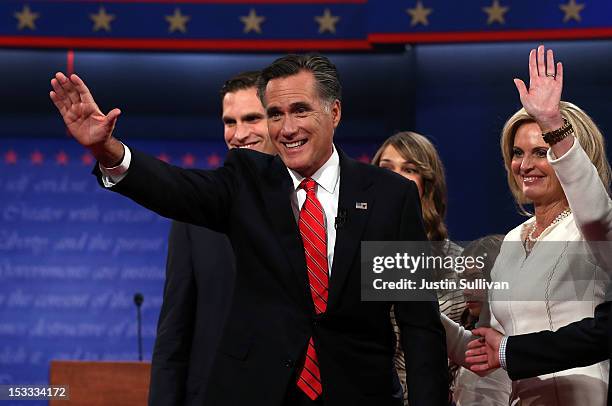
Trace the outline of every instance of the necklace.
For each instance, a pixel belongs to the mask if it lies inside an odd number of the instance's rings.
[[[546,231],[549,228],[557,224],[571,214],[571,208],[568,207],[556,216],[554,220],[540,233],[540,235]],[[532,243],[538,242],[539,237],[533,237],[537,227],[537,223],[534,221],[530,231],[527,236],[527,240]]]

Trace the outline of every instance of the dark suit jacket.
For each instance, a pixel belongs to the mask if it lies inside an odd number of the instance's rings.
[[[208,385],[201,398],[204,405],[282,405],[289,384],[295,386],[295,377],[310,337],[314,337],[320,366],[325,406],[346,405],[401,405],[401,400],[393,397],[393,371],[394,336],[389,318],[390,302],[362,302],[360,298],[360,241],[425,240],[416,185],[388,171],[351,160],[340,152],[340,186],[338,207],[347,213],[344,226],[338,229],[326,313],[315,317],[308,283],[303,248],[297,224],[289,202],[293,184],[285,166],[279,158],[251,151],[231,150],[224,166],[214,171],[186,170],[174,167],[133,150],[129,174],[112,189],[167,217],[207,227],[228,234],[235,252],[237,273],[234,296]],[[435,295],[431,294],[431,301],[398,303],[395,308],[407,362],[407,382],[411,406],[447,405],[447,363],[444,332]],[[356,202],[367,202],[367,210],[356,209]]]
[[[149,397],[149,406],[193,405],[199,391],[205,389],[232,298],[235,275],[235,262],[230,242],[225,235],[205,228],[174,221],[170,230],[163,303],[158,323],[157,334],[153,353]]]
[[[522,379],[577,367],[587,366],[610,358],[612,346],[612,339],[609,315],[612,302],[603,302],[595,308],[594,318],[586,318],[563,327],[554,332],[546,331],[508,337],[506,352],[507,371],[512,380]],[[608,405],[612,405],[612,395],[609,385],[608,394]]]

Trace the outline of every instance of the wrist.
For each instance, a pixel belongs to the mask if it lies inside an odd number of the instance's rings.
[[[110,137],[103,143],[91,146],[89,149],[91,153],[102,166],[106,168],[112,168],[119,165],[122,161],[125,153],[123,144],[114,137]]]
[[[552,147],[567,138],[566,137],[574,132],[572,125],[565,119],[563,119],[563,125],[556,129],[548,132],[544,132],[542,135],[544,141]]]
[[[545,133],[556,130],[560,128],[564,125],[564,121],[559,111],[549,115],[543,115],[542,117],[538,117],[536,120],[542,132]]]

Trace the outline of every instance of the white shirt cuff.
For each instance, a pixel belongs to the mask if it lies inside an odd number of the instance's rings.
[[[103,185],[107,188],[113,187],[123,179],[127,174],[131,161],[131,152],[129,148],[123,144],[124,148],[124,156],[122,162],[118,165],[114,167],[110,168],[106,168],[99,164],[98,164],[100,169],[102,173],[102,179]]]
[[[507,370],[506,357],[506,351],[507,341],[509,337],[508,336],[504,336],[501,341],[500,344],[498,355],[500,363],[500,366],[505,370]]]

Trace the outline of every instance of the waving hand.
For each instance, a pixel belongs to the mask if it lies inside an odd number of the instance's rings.
[[[80,144],[89,149],[105,166],[111,166],[121,160],[123,153],[123,146],[115,139],[111,137],[118,117],[122,113],[117,107],[105,115],[96,104],[91,93],[83,81],[75,73],[68,78],[59,71],[51,81],[52,90],[49,96],[61,114],[70,133]]]
[[[563,125],[563,120],[560,113],[560,109],[559,105],[563,86],[563,66],[560,61],[555,64],[553,51],[549,49],[545,52],[545,46],[541,45],[535,50],[531,50],[529,57],[529,89],[521,79],[513,79],[519,93],[521,102],[527,113],[533,117],[540,126],[543,132],[557,129]]]

